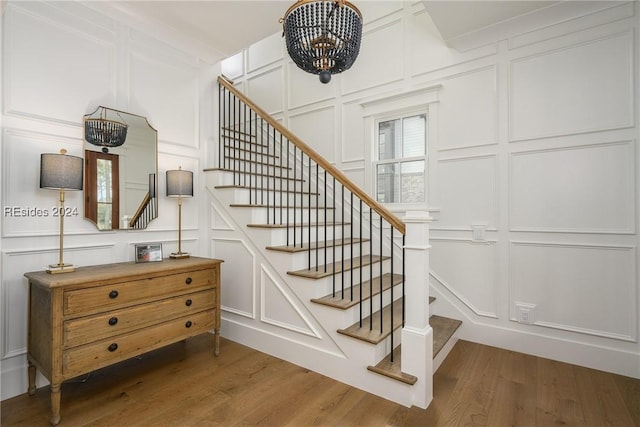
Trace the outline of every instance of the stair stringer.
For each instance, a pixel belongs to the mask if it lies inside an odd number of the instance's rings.
[[[216,183],[212,173],[207,173],[207,189],[211,208],[210,219],[215,214],[223,217],[229,229],[210,227],[211,255],[224,260],[230,256],[216,250],[216,240],[233,239],[238,240],[251,249],[254,260],[254,270],[260,266],[277,285],[294,310],[300,314],[315,332],[315,336],[270,321],[266,323],[260,315],[261,295],[254,282],[251,305],[255,310],[252,316],[239,314],[225,304],[225,287],[225,277],[231,277],[235,273],[229,270],[229,264],[222,264],[222,335],[226,338],[322,374],[352,386],[408,407],[414,402],[415,387],[367,371],[366,367],[379,361],[386,350],[384,342],[377,346],[349,338],[336,332],[347,325],[343,316],[353,316],[352,312],[338,315],[332,308],[312,303],[310,299],[326,294],[327,290],[310,280],[288,276],[282,268],[282,255],[265,250],[268,231],[246,227],[247,215],[238,214],[238,208],[231,208],[229,200],[225,200],[223,192],[214,190]]]

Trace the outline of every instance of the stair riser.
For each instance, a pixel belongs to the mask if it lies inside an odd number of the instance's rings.
[[[279,176],[268,176],[254,175],[236,174],[232,172],[216,170],[217,171],[212,171],[207,174],[207,182],[212,188],[216,186],[230,186],[234,185],[241,186],[261,187],[270,188],[287,188],[287,183],[288,181],[289,190],[296,190],[300,191],[301,188],[306,187],[302,181],[286,180],[280,179]],[[282,173],[286,178],[286,171]]]
[[[319,250],[305,251],[293,253],[287,253],[291,261],[290,266],[286,271],[295,271],[308,268],[309,259],[311,259],[311,267],[315,268],[317,265],[319,269],[324,271],[324,266],[337,262],[335,269],[339,274],[345,264],[341,263],[343,259],[360,258],[360,249],[358,245],[354,245],[354,247],[345,246],[344,249],[339,246],[334,247],[321,248]],[[347,274],[351,275],[358,280],[368,280],[372,271],[373,277],[378,277],[380,274],[380,263],[368,264],[369,250],[368,246],[363,246],[362,250],[363,268],[357,267],[352,270],[347,270]],[[382,274],[390,272],[390,260],[382,262]],[[394,272],[398,274],[401,273],[399,265],[394,265]],[[330,272],[334,267],[328,267]],[[341,256],[344,250],[345,256]]]
[[[314,207],[308,208],[281,208],[276,206],[271,208],[263,207],[234,207],[234,211],[246,210],[250,212],[250,221],[246,224],[300,224],[317,223],[324,224],[326,220],[328,228],[334,222],[332,211],[327,211],[323,209],[318,209]]]
[[[265,246],[277,246],[290,244],[299,243],[301,238],[304,243],[309,242],[309,227],[292,227],[288,230],[284,228],[259,228],[249,227],[261,233],[267,235]],[[316,228],[318,232],[318,241],[329,240],[339,239],[343,237],[341,228],[335,228],[337,229],[320,227],[319,228],[311,227],[311,241],[316,241]],[[347,233],[350,231],[346,230],[344,231]]]
[[[274,206],[288,206],[291,208],[301,206],[326,206],[324,198],[318,197],[312,194],[310,197],[308,193],[291,192],[271,191],[243,189],[233,189],[233,203],[238,204],[256,204]],[[327,206],[331,206],[329,201]]]

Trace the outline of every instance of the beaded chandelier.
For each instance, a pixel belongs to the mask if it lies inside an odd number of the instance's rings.
[[[349,69],[353,64],[359,53],[362,31],[362,16],[359,10],[352,4],[345,0],[298,0],[287,11],[285,15],[281,20],[288,53],[296,65],[304,71],[314,74],[318,74],[322,83],[328,83],[333,75]]]

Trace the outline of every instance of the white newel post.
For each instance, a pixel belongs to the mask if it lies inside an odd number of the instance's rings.
[[[426,409],[433,397],[433,331],[429,324],[429,224],[432,220],[427,212],[414,211],[407,212],[403,220],[406,226],[405,235],[405,308],[405,325],[402,331],[402,343],[401,364],[403,372],[416,376],[418,380],[414,386],[413,405]]]

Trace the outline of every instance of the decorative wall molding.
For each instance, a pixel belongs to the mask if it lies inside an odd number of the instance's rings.
[[[261,275],[261,280],[260,321],[269,324],[298,333],[321,339],[322,337],[304,311],[285,289],[282,283],[272,274],[268,270],[264,264],[260,265]],[[276,307],[272,297],[267,297],[268,287],[275,290],[278,296],[283,299],[287,307],[295,311],[295,315],[304,323],[304,327],[300,325],[296,325],[283,319],[277,319],[273,316],[277,314],[282,316],[286,314],[282,309],[277,312],[270,313],[269,305]]]
[[[623,140],[525,151],[511,152],[509,160],[509,213],[510,231],[603,234],[633,234],[635,230],[636,205],[635,201],[636,177],[635,157],[636,153],[635,141]],[[544,171],[538,168],[544,163]],[[528,159],[529,165],[521,162]],[[536,155],[538,164],[534,163]],[[541,198],[544,193],[544,204]],[[526,176],[527,170],[531,176]]]
[[[486,240],[482,242],[478,242],[468,239],[435,237],[431,236],[430,240],[432,247],[430,254],[431,259],[430,263],[431,267],[430,276],[434,279],[453,296],[478,316],[496,319],[498,318],[498,295],[496,285],[498,276],[497,253],[496,254],[497,241],[493,240]],[[472,301],[472,296],[464,294],[464,290],[460,290],[459,287],[462,283],[462,278],[458,277],[458,288],[439,273],[437,273],[438,265],[438,242],[461,245],[468,245],[475,248],[485,248],[490,250],[488,256],[492,265],[489,269],[489,277],[480,277],[480,272],[474,269],[474,279],[479,278],[483,280],[481,289],[492,290],[493,295],[489,299],[493,306],[493,310],[482,309],[477,306],[477,302]],[[474,257],[468,257],[466,261],[467,265],[475,261]],[[479,287],[469,285],[466,291],[470,291],[474,288],[479,289]]]
[[[516,321],[515,301],[536,305],[535,325],[618,340],[636,342],[638,338],[638,318],[637,251],[635,246],[525,241],[511,240],[509,250],[510,265],[509,280],[510,320]]]
[[[477,147],[494,145],[498,144],[498,68],[496,63],[486,66],[468,70],[447,77],[442,81],[443,89],[438,93],[440,98],[437,149],[439,151],[456,150]],[[464,126],[459,125],[464,122]]]
[[[258,105],[270,115],[283,113],[285,106],[285,93],[284,89],[285,85],[284,68],[282,64],[278,64],[277,66],[262,70],[258,73],[252,74],[247,77],[245,81],[246,89],[246,94]]]
[[[618,129],[634,126],[634,60],[634,39],[632,29],[561,47],[535,53],[509,61],[509,140],[513,142]],[[580,79],[576,78],[576,70],[580,70]],[[554,114],[543,114],[549,112],[549,108],[553,108]],[[575,109],[576,102],[583,108]],[[594,62],[596,56],[599,60]]]
[[[252,249],[247,245],[245,241],[239,238],[226,238],[214,236],[211,240],[212,257],[225,260],[221,270],[221,280],[225,285],[234,289],[234,293],[228,293],[224,300],[225,304],[221,304],[222,311],[235,314],[246,318],[253,319],[257,319],[256,307],[258,280],[256,273],[257,266],[256,256]],[[251,260],[248,262],[242,258],[242,253],[238,250],[224,252],[224,246],[225,241],[227,244],[238,245]],[[249,302],[250,307],[233,307],[232,303]],[[238,277],[237,275],[241,271],[249,274],[249,278]],[[236,274],[232,276],[226,275],[227,270]],[[234,253],[233,257],[226,256],[230,253]],[[251,269],[246,268],[249,263],[251,265]]]
[[[50,122],[56,124],[81,125],[86,106],[97,101],[106,104],[115,104],[116,94],[116,45],[108,40],[114,35],[111,31],[97,25],[89,27],[85,21],[62,12],[56,7],[43,5],[51,15],[47,16],[41,11],[36,12],[29,4],[18,6],[13,2],[8,5],[3,21],[3,32],[4,46],[2,54],[5,66],[3,74],[4,110],[5,114]],[[83,52],[83,73],[69,73],[69,60],[78,56],[78,52]],[[69,92],[66,88],[72,85],[78,87],[77,91]],[[40,73],[45,68],[48,73]],[[66,102],[60,103],[61,98]],[[38,27],[38,31],[31,30]]]
[[[432,225],[432,230],[471,230],[473,222],[481,222],[486,224],[486,230],[496,231],[498,224],[499,201],[498,184],[498,159],[496,153],[486,155],[473,155],[454,157],[438,158],[437,163],[440,186],[438,190],[437,199],[442,206],[438,222]],[[456,171],[454,168],[449,177],[446,172],[447,166],[460,168]],[[454,215],[453,221],[449,219],[449,215]],[[442,188],[447,183],[452,187]],[[459,174],[464,170],[464,178]],[[476,206],[481,206],[482,210],[477,210]]]
[[[509,49],[513,50],[549,40],[555,40],[560,37],[586,31],[592,32],[600,26],[610,23],[633,17],[634,13],[634,7],[633,2],[627,2],[622,4],[611,2],[614,6],[605,10],[586,11],[586,14],[579,17],[561,21],[556,24],[546,26],[542,28],[520,34],[508,39],[509,45]]]

